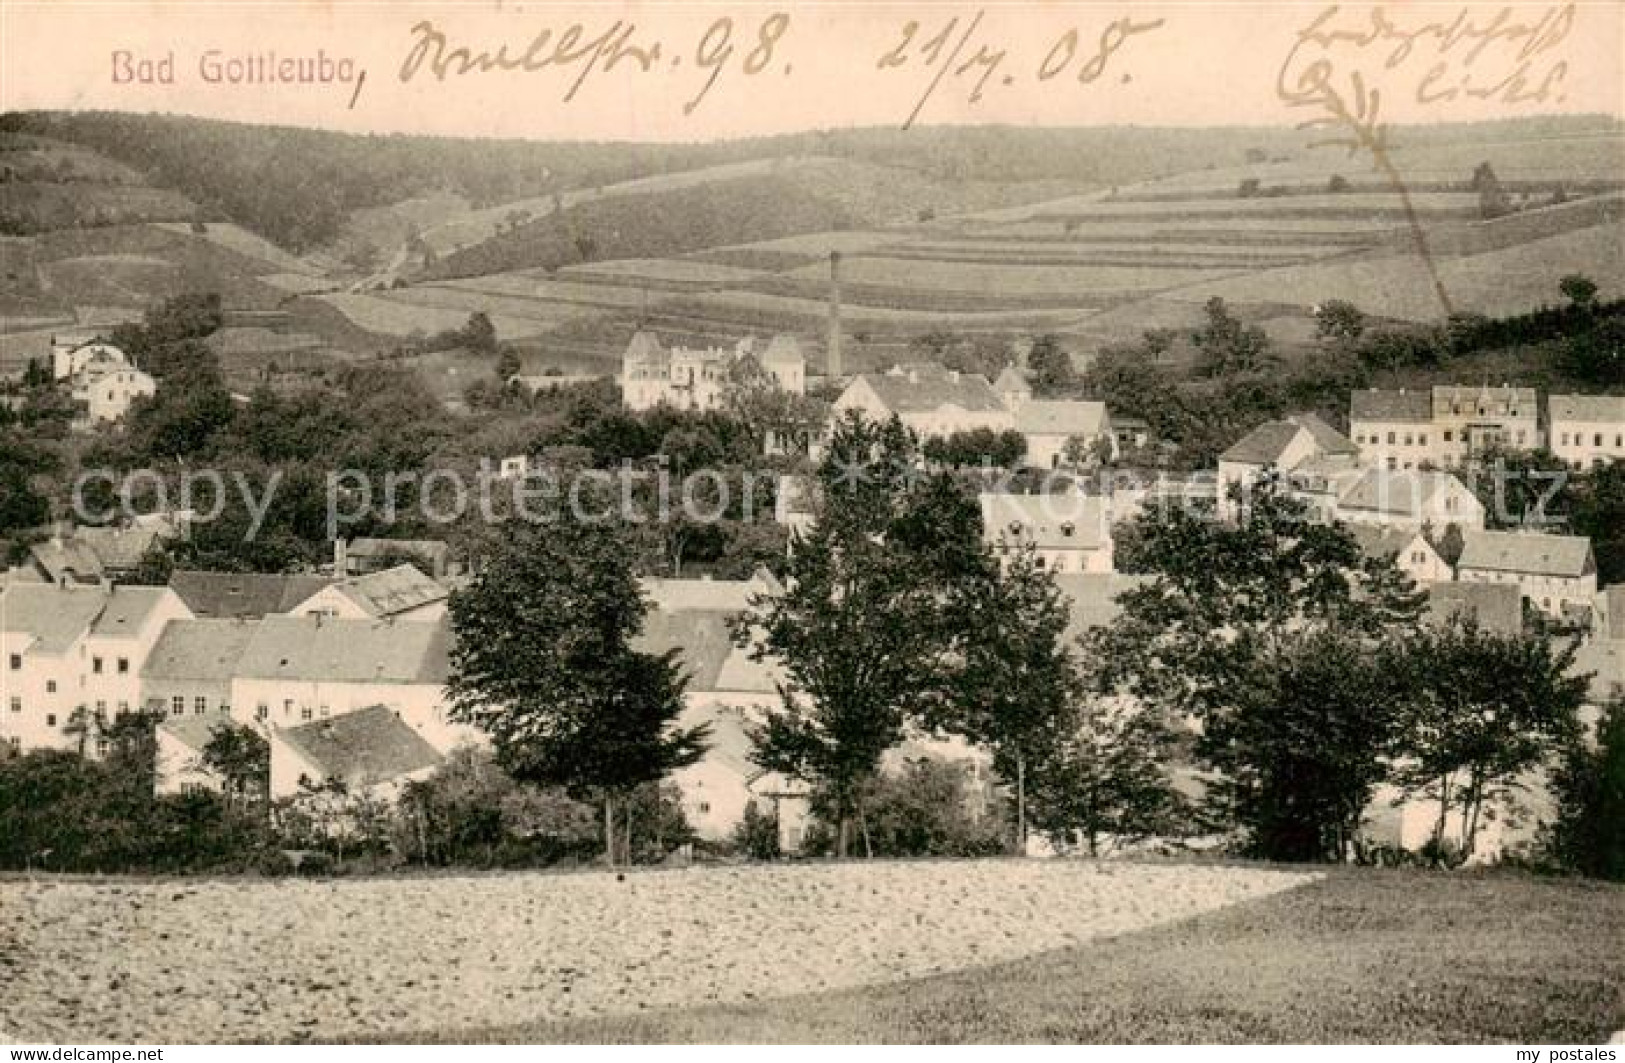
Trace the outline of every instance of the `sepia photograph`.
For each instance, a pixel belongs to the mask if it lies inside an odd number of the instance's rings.
[[[0,1049],[8,1063],[364,1056],[446,1044],[487,1059],[502,1045],[1004,1045],[1166,1046],[1210,1059],[1234,1046],[1452,1046],[1505,1063],[1625,1061],[1625,2],[582,0],[0,0]]]

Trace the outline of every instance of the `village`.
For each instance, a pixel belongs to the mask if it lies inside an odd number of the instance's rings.
[[[812,456],[841,420],[895,421],[923,443],[1015,434],[1022,457],[1012,467],[1047,476],[1070,472],[1060,485],[984,491],[978,496],[984,545],[1004,557],[1027,552],[1065,595],[1069,639],[1112,624],[1120,594],[1150,577],[1118,568],[1115,538],[1149,508],[1199,507],[1232,522],[1260,482],[1275,482],[1316,523],[1345,525],[1365,556],[1387,560],[1424,592],[1433,622],[1471,616],[1487,630],[1515,635],[1536,624],[1575,644],[1574,673],[1587,677],[1587,719],[1625,688],[1625,585],[1600,586],[1591,543],[1583,537],[1486,520],[1486,504],[1461,476],[1490,454],[1547,449],[1576,472],[1625,459],[1625,396],[1537,393],[1533,388],[1462,384],[1423,391],[1353,391],[1345,434],[1311,412],[1259,423],[1220,455],[1215,468],[1176,476],[1120,462],[1149,448],[1148,425],[1095,401],[1036,398],[1026,374],[1012,362],[993,380],[926,361],[840,378],[824,429],[800,436]],[[452,719],[447,689],[455,637],[447,604],[475,568],[438,540],[338,539],[320,571],[284,574],[174,570],[163,585],[141,585],[138,572],[155,545],[190,534],[186,513],[165,513],[113,527],[60,526],[31,546],[0,589],[0,650],[5,662],[0,739],[14,755],[51,748],[105,756],[110,726],[129,714],[157,720],[154,781],[159,794],[223,788],[204,753],[223,723],[249,728],[268,743],[268,797],[278,801],[335,788],[356,800],[393,801],[408,784],[430,777],[457,749],[489,741],[478,729]],[[809,782],[757,766],[750,737],[785,694],[783,667],[728,626],[784,587],[767,566],[746,578],[642,578],[648,609],[637,644],[650,653],[676,652],[688,677],[681,723],[709,729],[705,756],[671,776],[695,839],[719,845],[737,837],[750,809],[777,824],[779,852],[798,853],[810,824]],[[806,396],[810,371],[793,336],[712,349],[670,347],[643,331],[628,344],[618,385],[626,409],[716,410],[747,360],[785,398]],[[117,421],[134,397],[152,394],[152,380],[101,338],[53,350],[52,371],[82,397],[89,422]],[[1434,831],[1433,805],[1384,792],[1370,807],[1368,843],[1415,852]],[[982,803],[996,781],[988,753],[962,740],[918,732],[886,755],[894,767],[923,756],[963,763]],[[789,531],[790,551],[819,517],[817,479],[805,473],[780,477],[774,519]],[[1529,849],[1542,823],[1540,815],[1501,815],[1475,855],[1481,861]],[[543,459],[526,454],[492,456],[505,478],[535,475]],[[831,303],[830,366],[839,371],[840,311]],[[793,450],[796,438],[768,436],[767,453]],[[1030,838],[1031,852],[1051,851],[1067,839]],[[1533,807],[1550,809],[1537,779]]]

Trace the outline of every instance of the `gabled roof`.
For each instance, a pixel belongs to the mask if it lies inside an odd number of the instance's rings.
[[[1551,394],[1549,398],[1549,417],[1551,421],[1573,421],[1589,423],[1609,423],[1625,425],[1625,395]]]
[[[1001,396],[1010,393],[1024,393],[1030,395],[1032,391],[1030,384],[1022,373],[1018,370],[1014,364],[1007,364],[997,377],[992,386],[995,392]]]
[[[1367,389],[1354,391],[1351,395],[1350,408],[1350,421],[1371,421],[1397,423],[1430,423],[1433,415],[1433,399],[1431,394],[1425,391]]]
[[[167,587],[127,586],[114,586],[108,590],[105,606],[92,625],[92,634],[105,637],[136,636],[144,626],[153,611],[170,593]]]
[[[647,331],[639,331],[633,335],[623,356],[623,360],[654,363],[662,363],[667,359],[667,354],[656,335]]]
[[[756,595],[777,593],[783,588],[766,568],[759,568],[749,580],[738,580],[658,578],[651,577],[641,580],[642,588],[651,600],[655,609],[664,612],[676,612],[690,610],[716,611],[731,614],[749,609],[751,598]]]
[[[1453,474],[1440,471],[1371,469],[1366,470],[1339,498],[1338,505],[1342,509],[1363,511],[1410,517],[1419,517],[1429,512],[1436,498],[1450,491],[1476,499]],[[1477,506],[1471,504],[1468,508],[1476,512]]]
[[[763,365],[780,364],[802,364],[805,360],[796,340],[792,335],[781,333],[774,336],[760,356]]]
[[[716,690],[720,692],[759,694],[776,694],[779,689],[778,684],[784,677],[784,669],[775,659],[754,660],[750,649],[735,646],[724,663],[716,679]]]
[[[284,743],[325,776],[364,788],[437,766],[443,760],[440,754],[390,708],[380,705],[313,722],[275,730],[272,741]]]
[[[1458,616],[1474,616],[1481,629],[1504,634],[1521,633],[1523,623],[1522,594],[1515,584],[1444,582],[1427,586],[1429,616],[1434,622],[1444,623]]]
[[[162,525],[146,524],[126,528],[104,527],[81,527],[76,530],[75,538],[85,544],[100,560],[104,568],[111,570],[130,570],[138,567],[155,544],[164,537]]]
[[[56,584],[12,582],[0,589],[0,630],[8,634],[24,634],[34,636],[30,650],[53,654],[62,654],[91,629],[107,602],[110,594],[99,586],[60,588]]]
[[[332,682],[434,684],[444,683],[448,674],[451,638],[448,620],[433,623],[396,623],[386,620],[301,616],[267,616],[260,621],[239,662],[239,678]]]
[[[1070,573],[1055,575],[1055,581],[1069,605],[1070,619],[1066,634],[1067,640],[1074,640],[1092,628],[1109,626],[1122,611],[1117,597],[1128,590],[1142,586],[1152,578],[1144,575],[1114,573]]]
[[[1432,390],[1433,413],[1439,418],[1461,416],[1478,416],[1481,407],[1485,416],[1515,416],[1535,419],[1538,409],[1538,392],[1532,387],[1491,386],[1479,385],[1436,385]],[[1462,407],[1460,415],[1453,411],[1458,403]]]
[[[1108,420],[1105,403],[1094,401],[1031,400],[1021,404],[1015,411],[1015,429],[1025,435],[1057,435],[1091,437],[1100,435],[1107,430]]]
[[[177,570],[171,574],[169,585],[195,616],[202,618],[257,618],[272,614],[286,613],[334,581],[324,576],[216,572]]]
[[[335,589],[370,616],[382,618],[396,615],[448,599],[449,593],[447,589],[408,562],[391,568],[345,580],[335,585]]]
[[[235,675],[244,653],[258,626],[248,620],[211,618],[170,620],[149,653],[141,672],[143,679],[227,682]]]
[[[1220,461],[1243,464],[1270,465],[1277,463],[1290,445],[1306,429],[1289,421],[1267,421],[1254,429],[1220,455]]]
[[[55,538],[30,545],[30,554],[34,561],[44,572],[48,580],[54,584],[66,577],[75,581],[88,582],[100,579],[105,570],[100,557],[84,542],[75,537],[65,538]]]
[[[1529,532],[1467,530],[1463,536],[1464,544],[1458,568],[1572,578],[1580,577],[1593,569],[1590,539],[1582,537]]]
[[[1304,413],[1290,416],[1286,419],[1309,432],[1318,450],[1322,455],[1331,456],[1358,455],[1359,447],[1350,439],[1314,413]]]
[[[1390,559],[1396,557],[1422,535],[1417,529],[1358,522],[1345,526],[1364,554],[1375,559]]]
[[[645,614],[643,629],[631,644],[643,653],[662,653],[677,650],[683,669],[689,676],[689,690],[695,692],[718,691],[718,677],[734,648],[728,624],[730,612],[690,609],[677,612],[667,612],[656,609]]]
[[[1013,546],[1031,544],[1041,549],[1099,549],[1108,541],[1107,507],[1102,497],[1075,493],[1017,494],[987,492],[979,495],[984,537],[993,542],[1003,541]]]
[[[222,714],[212,713],[200,716],[194,714],[167,716],[158,722],[157,730],[172,737],[193,751],[201,753],[213,737],[216,731],[234,726],[232,720]]]
[[[853,383],[860,381],[870,387],[883,404],[894,413],[926,413],[951,405],[970,411],[1005,411],[1004,404],[984,376],[977,374],[923,372],[913,369],[901,373],[861,374]]]

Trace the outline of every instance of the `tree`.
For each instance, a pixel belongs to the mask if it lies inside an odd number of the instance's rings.
[[[470,316],[462,331],[462,342],[471,352],[484,354],[495,352],[497,348],[497,335],[493,323],[485,311],[474,311]]]
[[[450,609],[457,637],[448,687],[452,719],[479,727],[491,737],[500,764],[519,781],[560,786],[578,798],[596,796],[603,806],[606,858],[615,862],[615,808],[638,788],[700,759],[709,728],[677,726],[686,682],[675,651],[652,655],[632,648],[648,606],[632,570],[632,549],[616,525],[592,524],[565,513],[559,520],[544,524],[514,523],[473,583],[453,596]]]
[[[1572,475],[1565,462],[1545,450],[1527,451],[1493,446],[1485,451],[1466,473],[1466,479],[1485,511],[1486,526],[1493,529],[1533,527],[1544,528],[1560,525],[1567,519],[1572,502],[1568,485]]]
[[[996,807],[990,807],[984,794],[975,792],[965,763],[920,756],[869,777],[865,782],[860,825],[865,851],[870,856],[901,857],[961,857],[994,855],[1005,848],[1005,822]],[[813,811],[821,817],[835,814],[823,801],[815,800]]]
[[[1078,684],[1063,639],[1071,614],[1053,577],[1031,548],[1010,556],[1002,567],[991,554],[962,582],[957,594],[955,623],[971,635],[964,643],[962,674],[952,687],[942,723],[993,753],[995,771],[1013,785],[1016,801],[1016,851],[1025,853],[1027,833],[1027,781],[1029,768],[1043,760],[1070,729],[1071,710]]]
[[[734,843],[737,849],[753,860],[766,861],[778,859],[781,854],[779,839],[780,826],[777,814],[762,812],[755,800],[747,803],[742,817],[734,832]]]
[[[270,750],[268,741],[255,729],[246,725],[222,721],[213,728],[200,756],[201,766],[221,779],[221,791],[229,807],[239,809],[261,807],[269,800],[270,768]]]
[[[985,465],[996,468],[1013,468],[1019,465],[1026,452],[1026,437],[1014,430],[997,431],[986,427],[954,432],[946,437],[933,437],[925,441],[921,454],[929,461],[939,465],[960,468],[978,468]]]
[[[1607,387],[1619,387],[1625,384],[1625,314],[1613,313],[1598,318],[1592,327],[1584,329],[1563,341],[1559,354],[1560,364],[1568,374],[1586,382]]]
[[[1029,378],[1035,393],[1040,397],[1051,398],[1068,394],[1076,387],[1076,371],[1070,354],[1061,347],[1059,338],[1052,334],[1045,334],[1035,339],[1028,356]]]
[[[1614,460],[1572,476],[1568,517],[1571,533],[1592,539],[1599,586],[1625,581],[1625,461]]]
[[[522,364],[518,354],[512,347],[503,347],[499,356],[496,369],[496,373],[499,379],[505,382],[510,380],[519,374]]]
[[[1518,776],[1537,766],[1573,738],[1588,680],[1571,674],[1575,648],[1540,634],[1501,634],[1480,628],[1474,618],[1460,619],[1423,629],[1410,639],[1396,779],[1408,794],[1432,797],[1439,805],[1434,835],[1435,848],[1443,849],[1451,811],[1459,812],[1462,826],[1455,841],[1462,860],[1473,856],[1478,832],[1489,809],[1518,785]]]
[[[1173,731],[1154,712],[1103,692],[1093,691],[1080,697],[1067,730],[1036,765],[1031,779],[1029,808],[1032,824],[1061,846],[1076,836],[1092,858],[1103,854],[1108,848],[1182,831],[1189,814],[1184,799],[1170,784],[1166,767],[1175,744]]]
[[[1489,162],[1485,161],[1480,163],[1475,169],[1469,185],[1470,190],[1478,193],[1480,217],[1486,220],[1497,218],[1511,212],[1512,208],[1510,199],[1502,187]]]
[[[1333,299],[1320,304],[1315,310],[1317,335],[1323,339],[1351,342],[1358,340],[1366,329],[1366,315],[1351,303],[1343,300]]]
[[[1618,881],[1625,880],[1625,696],[1616,695],[1603,709],[1594,742],[1578,732],[1569,741],[1551,782],[1558,801],[1558,814],[1551,831],[1551,849],[1561,864],[1587,875]]]
[[[899,741],[905,721],[940,703],[957,670],[950,665],[954,642],[945,622],[946,587],[976,562],[981,550],[976,506],[948,475],[923,476],[915,440],[895,417],[884,423],[869,422],[855,411],[837,423],[818,471],[823,507],[788,559],[784,593],[759,598],[735,626],[735,639],[759,657],[770,656],[782,664],[781,707],[770,711],[754,742],[760,766],[814,783],[828,800],[837,829],[836,852],[848,853],[864,785],[877,769],[881,755]]]
[[[1267,335],[1258,326],[1245,326],[1231,314],[1223,299],[1215,295],[1204,305],[1204,322],[1190,337],[1200,353],[1202,367],[1209,376],[1254,372],[1264,368],[1270,359],[1270,344]]]
[[[1562,293],[1574,307],[1588,309],[1594,306],[1598,288],[1594,281],[1582,274],[1568,274],[1560,279],[1559,286]]]
[[[1245,830],[1248,848],[1258,855],[1302,859],[1307,850],[1275,829],[1299,806],[1327,810],[1323,782],[1273,774],[1271,762],[1298,737],[1290,732],[1315,712],[1364,712],[1363,706],[1339,698],[1323,711],[1312,706],[1311,667],[1332,670],[1317,639],[1334,632],[1370,653],[1416,624],[1425,599],[1389,559],[1365,558],[1345,526],[1311,523],[1305,506],[1267,478],[1239,498],[1239,517],[1233,524],[1182,508],[1149,510],[1131,525],[1140,541],[1136,562],[1154,578],[1119,597],[1123,612],[1095,652],[1108,689],[1133,698],[1171,719],[1194,717],[1203,725],[1194,752],[1227,780],[1210,795],[1218,813]],[[1327,738],[1345,744],[1322,752],[1329,761],[1355,761],[1369,753],[1362,725],[1325,726]],[[1316,823],[1315,837],[1335,835],[1338,823]]]

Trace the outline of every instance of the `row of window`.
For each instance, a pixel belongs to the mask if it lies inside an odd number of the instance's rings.
[[[1389,431],[1386,435],[1386,445],[1428,446],[1428,434],[1424,432],[1417,433]],[[1383,441],[1380,432],[1367,433],[1355,433],[1354,443],[1365,445],[1380,445]],[[1445,444],[1456,442],[1454,430],[1443,430],[1442,439]],[[1516,443],[1521,446],[1527,443],[1527,431],[1520,429],[1515,434]],[[1461,442],[1468,442],[1468,436],[1463,432]],[[1498,437],[1502,433],[1495,433]],[[1401,435],[1403,440],[1400,444]]]
[[[116,659],[116,674],[124,675],[129,673],[130,663],[128,657],[120,657]],[[12,653],[9,657],[9,666],[11,671],[20,671],[23,666],[23,658],[21,654]],[[95,655],[92,659],[92,673],[97,674],[104,674],[104,658]]]
[[[21,696],[11,696],[9,700],[8,708],[11,713],[18,714],[23,713],[23,704]],[[95,712],[97,718],[105,719],[107,715],[107,701],[98,699],[94,704]],[[129,712],[129,702],[120,700],[116,705],[116,717],[121,717]],[[46,718],[47,726],[54,726],[56,718],[55,713],[49,713]]]
[[[1573,432],[1572,437],[1572,446],[1585,446],[1585,432]],[[1591,446],[1600,448],[1604,446],[1604,434],[1596,431],[1592,436]],[[1625,448],[1625,433],[1616,433],[1613,442],[1614,448]],[[1565,446],[1571,445],[1571,433],[1565,432],[1560,435],[1560,445]]]

